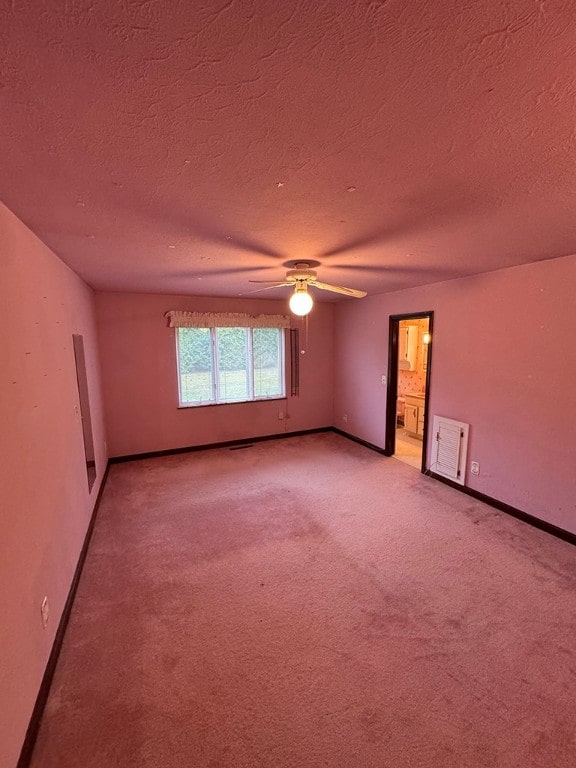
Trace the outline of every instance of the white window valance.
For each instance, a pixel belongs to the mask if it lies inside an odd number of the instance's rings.
[[[197,328],[230,327],[271,328],[290,328],[290,317],[286,315],[253,315],[241,313],[206,313],[171,310],[166,312],[164,316],[169,320],[168,327],[188,327]]]

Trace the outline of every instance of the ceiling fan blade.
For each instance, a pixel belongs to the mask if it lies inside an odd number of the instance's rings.
[[[367,292],[355,289],[344,287],[331,285],[314,280],[310,280],[308,284],[323,290],[331,291],[345,295],[354,297],[358,298],[362,298],[366,296]]]
[[[244,295],[264,291],[279,288],[291,285],[293,285],[289,283],[276,283],[265,287],[245,292],[239,295]],[[267,281],[248,281],[251,282],[269,282]]]
[[[282,286],[293,285],[293,283],[284,282],[280,283],[277,282],[279,281],[269,280],[248,280],[249,283],[273,284],[276,286]]]

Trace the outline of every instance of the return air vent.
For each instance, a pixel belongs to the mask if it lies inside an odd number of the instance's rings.
[[[465,423],[434,415],[433,422],[432,463],[430,470],[435,473],[461,485],[465,484],[465,473],[468,441],[469,425]]]

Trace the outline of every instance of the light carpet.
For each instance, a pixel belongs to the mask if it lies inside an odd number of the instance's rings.
[[[385,457],[332,433],[259,443],[242,450],[217,449],[112,466],[34,754],[33,768],[191,768],[409,767],[572,768],[576,765],[576,549]]]

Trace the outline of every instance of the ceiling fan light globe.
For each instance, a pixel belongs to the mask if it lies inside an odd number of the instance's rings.
[[[298,290],[294,292],[289,301],[290,310],[294,314],[300,316],[305,316],[310,312],[313,306],[313,300],[311,295],[305,290]]]

